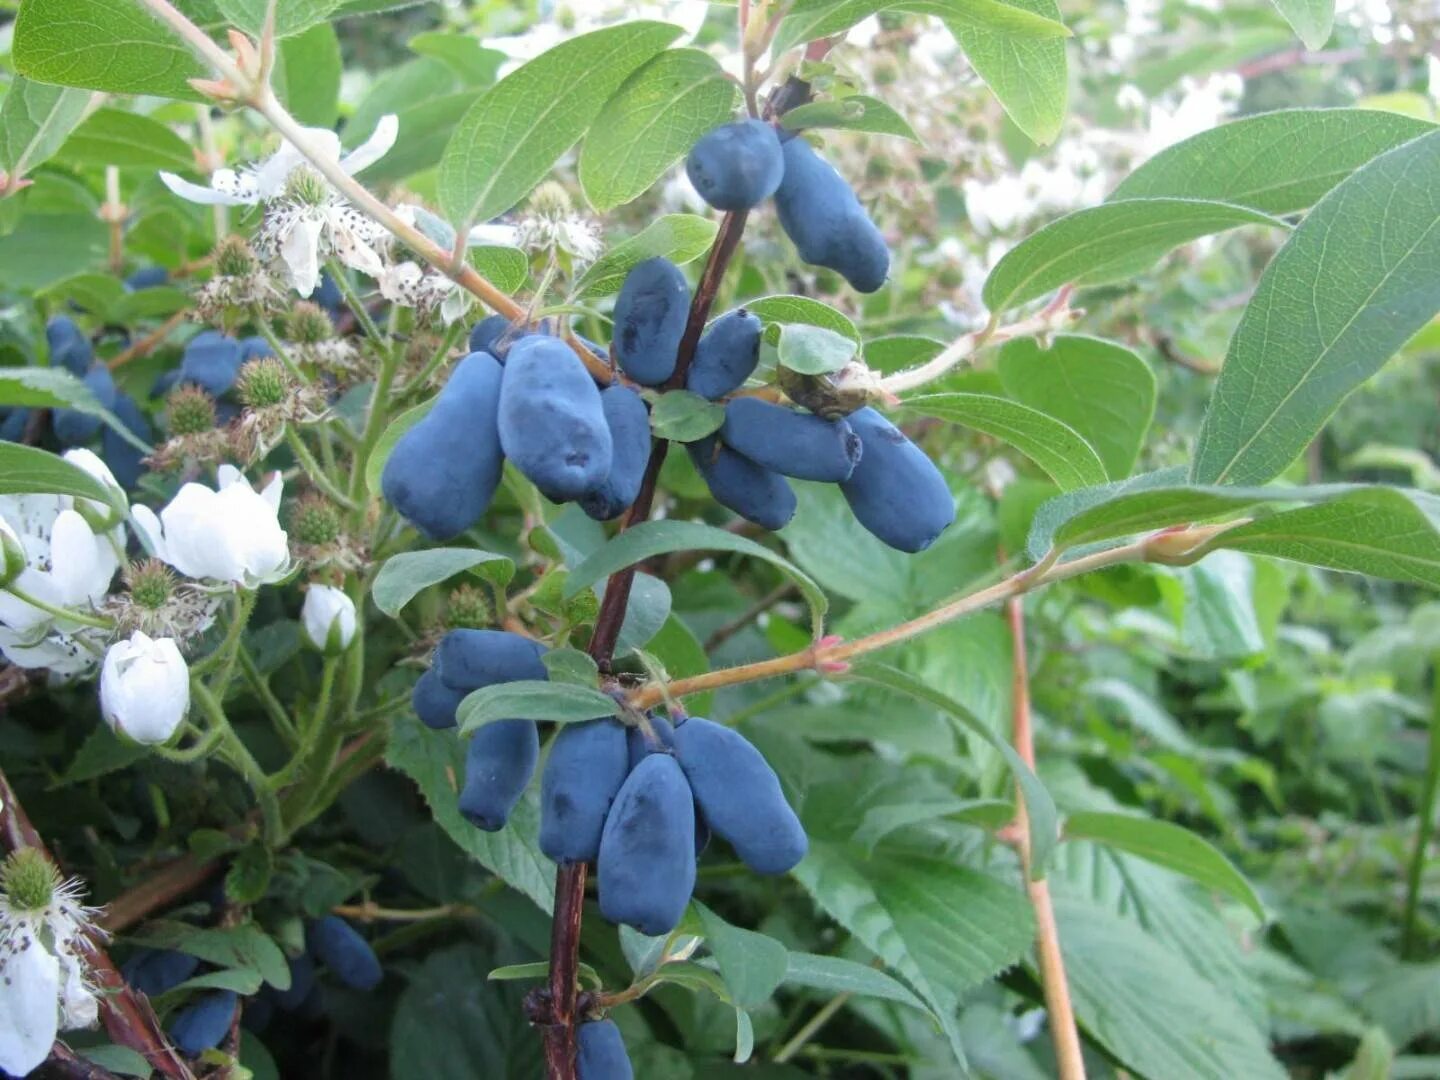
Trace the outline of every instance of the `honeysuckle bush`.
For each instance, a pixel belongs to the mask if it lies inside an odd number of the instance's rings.
[[[0,112],[0,1070],[16,1075],[687,1076],[1372,1077],[1440,1074],[1436,816],[1440,550],[1435,414],[1440,284],[1432,15],[1419,6],[868,3],[396,4],[373,0],[22,0],[6,30],[9,78]]]

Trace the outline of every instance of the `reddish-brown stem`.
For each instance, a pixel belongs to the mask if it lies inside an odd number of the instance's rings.
[[[1022,863],[1029,898],[1036,920],[1036,952],[1060,1080],[1085,1080],[1086,1074],[1078,1031],[1069,991],[1054,912],[1047,880],[1032,877],[1028,817],[1022,794],[1017,785],[1015,834]],[[1033,769],[1035,762],[1024,617],[1023,598],[1016,596],[1007,602],[1007,618],[1012,640],[1012,700],[1013,744],[1018,755]]]
[[[151,1066],[172,1080],[193,1080],[193,1074],[166,1041],[158,1020],[147,999],[130,990],[97,939],[88,937],[81,941],[90,977],[99,990],[99,1010],[103,1025],[112,1040],[141,1054]],[[27,847],[37,849],[53,860],[40,836],[31,823],[4,773],[0,769],[0,845],[7,851]]]

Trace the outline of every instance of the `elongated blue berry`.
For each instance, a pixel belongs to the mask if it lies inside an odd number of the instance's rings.
[[[649,718],[651,733],[648,737],[639,725],[626,728],[628,767],[632,772],[647,755],[659,753],[669,754],[673,752],[674,740],[674,729],[668,719],[652,714]],[[694,846],[697,858],[708,847],[711,837],[711,831],[697,804],[695,808],[695,837]]]
[[[63,445],[71,447],[86,443],[98,433],[103,422],[99,416],[71,408],[59,408],[52,411],[52,429],[58,441]],[[86,387],[101,405],[107,409],[113,409],[117,398],[118,390],[108,369],[103,363],[95,363],[84,376],[83,381]]]
[[[752,461],[712,436],[686,446],[691,458],[717,502],[745,518],[768,529],[777,530],[789,522],[798,507],[796,496],[783,476]]]
[[[666,382],[674,373],[680,343],[688,317],[690,290],[682,272],[668,259],[657,257],[640,262],[627,276],[615,303],[612,349],[621,369],[631,378],[645,385],[655,386]]]
[[[127,984],[133,989],[153,998],[174,989],[193,975],[199,963],[199,958],[179,951],[166,949],[141,949],[129,958],[122,967],[122,974]]]
[[[632,505],[639,493],[652,448],[652,442],[648,411],[642,398],[629,387],[617,384],[601,392],[602,407],[612,440],[612,459],[609,473],[600,485],[582,497],[580,504],[588,516],[598,520],[609,520],[617,517]]]
[[[816,415],[758,399],[741,397],[731,400],[726,406],[725,421],[720,433],[724,443],[757,464],[795,478],[826,482],[842,482],[851,476],[862,452],[860,440],[844,420],[827,420]]]
[[[539,842],[541,850],[555,862],[592,862],[597,856],[606,817],[629,770],[625,727],[612,717],[564,726],[554,739],[541,779],[541,820]]]
[[[31,410],[25,407],[0,407],[0,441],[16,442],[22,438],[30,420]]]
[[[751,209],[776,192],[784,175],[785,163],[779,139],[774,126],[758,119],[750,118],[715,128],[702,137],[691,150],[686,163],[687,175],[699,195],[713,208],[729,211]]]
[[[794,138],[784,143],[785,175],[775,197],[779,221],[805,262],[833,269],[846,278],[860,292],[873,292],[882,287],[889,269],[889,253],[885,241],[855,195],[849,183],[802,138]]]
[[[289,988],[283,991],[273,991],[274,1001],[286,1011],[294,1011],[300,1009],[315,989],[317,980],[315,964],[309,952],[305,952],[288,960],[291,982]]]
[[[505,316],[495,314],[482,319],[472,327],[469,337],[469,347],[472,352],[485,351],[489,352],[510,327],[511,323]]]
[[[582,1023],[577,1030],[576,1080],[633,1080],[634,1074],[619,1029],[613,1021],[607,1019]]]
[[[841,490],[859,523],[884,543],[911,554],[926,549],[955,519],[955,503],[943,475],[926,454],[873,408],[867,406],[846,417],[863,444],[862,456],[849,480],[841,484]]]
[[[236,994],[228,990],[219,990],[206,993],[177,1012],[168,1030],[171,1041],[186,1056],[194,1057],[216,1047],[227,1037],[233,1021],[237,1002]]]
[[[48,321],[45,330],[50,359],[50,367],[62,368],[78,378],[83,378],[89,370],[94,360],[93,350],[89,339],[69,316],[57,315]]]
[[[133,489],[144,471],[143,452],[124,439],[111,427],[107,425],[102,432],[101,441],[103,459],[121,486],[128,490]],[[112,411],[131,433],[143,441],[148,442],[153,438],[153,432],[148,419],[133,398],[122,391],[117,393]]]
[[[372,947],[348,922],[338,916],[330,915],[311,923],[307,935],[307,944],[311,953],[332,972],[339,981],[352,989],[371,990],[378,986],[383,976],[381,965]]]
[[[216,331],[203,331],[190,340],[183,351],[179,381],[197,385],[215,397],[223,396],[234,386],[239,370],[245,358],[243,345],[234,338]]]
[[[598,856],[598,884],[601,913],[610,921],[629,925],[647,935],[658,936],[673,931],[685,911],[695,884],[694,799],[680,766],[670,754],[657,753],[646,756],[625,780],[606,821]]]
[[[168,271],[164,266],[152,265],[138,269],[125,278],[123,284],[128,291],[137,291],[166,285],[169,281]]]
[[[429,412],[399,438],[382,472],[382,494],[400,514],[433,540],[451,539],[478,521],[490,505],[502,475],[503,459],[499,435],[498,416],[503,368],[489,353],[472,352],[458,364]]]
[[[809,845],[801,823],[786,800],[774,772],[757,749],[738,732],[705,719],[692,717],[677,727],[674,733],[675,755],[689,782],[697,804],[711,828],[731,845],[744,863],[760,874],[782,874],[793,868],[805,855]]]
[[[437,668],[433,667],[423,674],[412,689],[412,707],[419,719],[431,729],[443,729],[453,727],[457,724],[457,710],[467,691],[453,689],[444,685]]]
[[[546,497],[554,501],[575,500],[599,487],[610,473],[614,447],[599,393],[592,377],[572,350],[559,338],[531,335],[512,345],[505,363],[498,415],[499,438],[506,454]]]
[[[763,324],[758,317],[742,308],[723,315],[713,323],[699,341],[686,377],[686,388],[713,400],[737,390],[754,371],[758,364]]]
[[[452,630],[444,636],[436,650],[434,670],[438,671],[445,686],[466,692],[499,683],[524,680],[547,680],[548,672],[540,658],[547,652],[545,645],[525,637],[505,631],[474,629]]]
[[[533,775],[539,755],[538,731],[533,720],[507,719],[491,722],[481,727],[471,736],[467,752],[464,783],[459,799],[459,808],[463,816],[478,828],[493,832],[503,828]]]

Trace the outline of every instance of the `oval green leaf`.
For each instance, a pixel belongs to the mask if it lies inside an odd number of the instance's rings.
[[[506,556],[475,549],[438,548],[397,554],[386,561],[375,578],[372,588],[372,596],[377,608],[394,618],[422,590],[462,572],[486,564],[494,564],[479,575],[504,585],[514,576],[514,563]]]
[[[533,680],[522,680],[485,687],[468,694],[457,709],[460,735],[468,735],[483,725],[501,719],[525,719],[562,723],[579,722],[618,714],[619,706],[615,700],[598,690],[580,685]]]

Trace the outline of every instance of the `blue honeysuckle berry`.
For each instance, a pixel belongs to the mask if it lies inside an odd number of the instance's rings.
[[[289,988],[283,991],[273,991],[273,1000],[278,1007],[286,1011],[295,1011],[301,1008],[316,986],[317,978],[314,961],[308,952],[288,959],[291,982]]]
[[[171,1041],[187,1056],[194,1057],[218,1046],[227,1037],[234,1019],[237,1002],[236,993],[226,990],[206,992],[176,1013],[168,1030]]]
[[[22,438],[31,416],[31,410],[26,407],[0,407],[0,440],[15,442]]]
[[[632,771],[648,754],[661,753],[673,753],[675,729],[668,719],[657,715],[648,716],[651,731],[648,736],[640,726],[627,727],[627,767]],[[697,802],[695,808],[695,850],[697,859],[710,844],[711,831]]]
[[[774,194],[784,177],[785,162],[779,137],[772,125],[755,117],[716,127],[700,138],[687,157],[686,173],[697,193],[713,208],[728,211],[749,210]]]
[[[927,549],[955,519],[955,503],[944,476],[927,455],[876,410],[867,406],[849,415],[846,419],[864,446],[859,461],[850,478],[839,486],[858,522],[887,545],[910,554]]]
[[[617,362],[627,376],[647,386],[659,386],[674,374],[680,344],[689,315],[690,291],[682,271],[667,259],[656,257],[641,262],[629,272],[618,295],[614,309],[613,339],[612,348]]]
[[[639,494],[653,447],[648,411],[642,398],[631,388],[616,384],[601,392],[601,404],[612,440],[612,458],[610,470],[602,483],[581,498],[580,505],[587,515],[597,520],[610,520],[620,516],[632,505]]]
[[[671,754],[653,753],[644,757],[623,783],[605,823],[597,863],[600,912],[610,921],[629,925],[648,936],[660,936],[674,930],[689,903],[696,877],[694,799],[682,770]]]
[[[532,720],[505,719],[487,723],[470,736],[465,765],[464,782],[458,801],[460,813],[475,827],[492,832],[502,829],[534,774],[539,755],[538,729]]]
[[[469,347],[472,352],[486,351],[494,355],[493,348],[500,339],[511,327],[511,322],[504,316],[496,314],[482,319],[472,327],[469,337]]]
[[[163,286],[169,283],[169,272],[164,266],[152,265],[138,269],[125,278],[123,283],[128,291],[136,291]]]
[[[861,204],[848,182],[801,137],[784,142],[785,176],[774,197],[780,223],[805,262],[837,271],[859,292],[875,292],[885,283],[891,257],[883,237]]]
[[[716,501],[743,517],[767,529],[778,530],[789,522],[797,510],[798,502],[793,490],[783,476],[754,462],[738,452],[726,446],[714,435],[687,445],[687,451]]]
[[[243,345],[236,338],[208,329],[198,334],[188,342],[182,354],[179,381],[197,385],[215,397],[221,397],[233,388],[241,365],[245,359]]]
[[[120,971],[126,983],[133,989],[150,997],[161,995],[175,988],[192,976],[200,963],[199,958],[176,950],[162,949],[140,949],[125,961]]]
[[[102,457],[119,484],[126,490],[133,490],[145,470],[143,462],[144,453],[119,435],[113,428],[106,426],[102,433]],[[122,391],[117,393],[113,412],[132,434],[146,443],[153,441],[153,429],[148,419],[134,399]]]
[[[727,403],[720,437],[725,444],[761,466],[794,478],[824,482],[840,482],[850,478],[861,455],[861,441],[844,420],[828,420],[816,415],[755,398],[740,397]]]
[[[583,1022],[577,1030],[576,1080],[633,1080],[634,1073],[619,1030],[613,1021],[606,1019]]]
[[[57,440],[66,447],[75,447],[88,442],[97,435],[103,423],[99,416],[71,408],[57,408],[51,414],[52,429]],[[82,381],[101,406],[112,411],[116,403],[118,391],[113,378],[104,363],[96,363],[86,372]]]
[[[45,330],[50,359],[50,366],[65,369],[78,378],[83,378],[90,369],[94,359],[94,353],[89,339],[68,315],[57,315],[48,321]]]
[[[629,771],[626,728],[612,717],[564,725],[553,740],[541,781],[541,821],[539,839],[540,849],[555,862],[589,862],[597,857],[606,816]]]
[[[715,320],[701,338],[686,376],[686,388],[712,400],[720,398],[740,388],[758,365],[763,324],[757,316],[742,308],[730,312]]]
[[[311,923],[307,933],[307,944],[312,955],[329,969],[342,984],[353,989],[368,991],[378,986],[383,977],[383,969],[372,947],[351,925],[338,916],[330,915]]]

